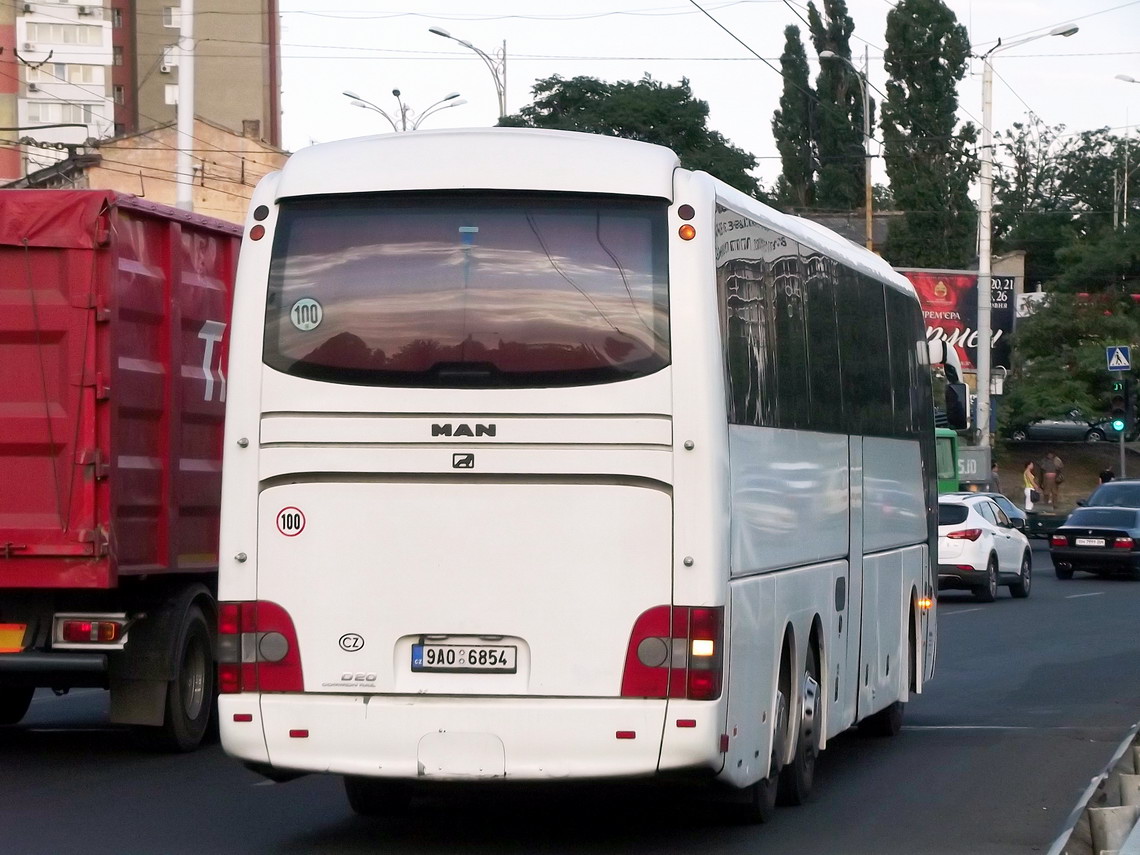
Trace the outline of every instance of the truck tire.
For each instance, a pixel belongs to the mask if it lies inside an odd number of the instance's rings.
[[[34,687],[14,686],[16,687],[0,687],[0,725],[14,725],[20,722],[26,714],[29,708],[35,689]]]
[[[169,752],[190,752],[198,747],[208,727],[215,698],[214,666],[210,631],[200,606],[193,605],[186,609],[176,648],[176,676],[167,683],[164,721],[157,735],[158,747]]]

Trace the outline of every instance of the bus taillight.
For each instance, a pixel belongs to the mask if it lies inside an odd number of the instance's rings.
[[[685,698],[695,700],[714,700],[720,696],[722,676],[723,608],[672,606],[653,607],[640,615],[635,623],[628,647],[621,691],[622,697],[661,698]]]
[[[245,691],[298,692],[303,690],[301,662],[296,633],[291,617],[281,606],[268,601],[219,603],[218,664],[219,692],[224,693],[237,693]]]

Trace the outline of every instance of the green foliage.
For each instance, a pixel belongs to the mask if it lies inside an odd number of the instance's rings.
[[[1000,429],[1004,431],[1035,419],[1060,417],[1075,407],[1094,417],[1108,412],[1112,395],[1112,378],[1106,369],[1105,346],[1140,343],[1140,309],[1128,298],[1119,294],[1104,294],[1093,297],[1079,297],[1073,294],[1051,293],[1033,315],[1020,321],[1017,328],[1013,375],[1002,400]]]
[[[812,41],[817,53],[827,50],[844,59],[822,58],[815,90],[819,100],[815,126],[819,171],[816,183],[816,206],[828,209],[849,210],[862,206],[864,198],[863,99],[857,74],[844,60],[851,60],[850,38],[855,25],[848,12],[845,0],[823,0],[824,13],[822,17],[813,2],[808,1],[808,18]]]
[[[1104,129],[1065,135],[1063,125],[1049,127],[1033,116],[1028,123],[1015,123],[1010,131],[996,134],[994,247],[1001,251],[1021,249],[1026,251],[1026,281],[1033,284],[1059,279],[1064,271],[1063,250],[1076,259],[1070,246],[1093,247],[1112,229],[1113,180],[1122,159],[1124,141]],[[1067,290],[1090,290],[1078,282]]]
[[[896,204],[905,214],[892,227],[884,255],[896,266],[957,268],[968,266],[975,256],[977,216],[970,198],[970,182],[976,171],[976,162],[969,151],[975,140],[975,129],[969,124],[957,131],[957,83],[964,77],[970,48],[966,31],[942,0],[900,0],[888,14],[884,60],[889,77],[882,117],[885,162]]]
[[[686,168],[706,171],[743,191],[762,198],[763,194],[757,181],[749,172],[757,166],[754,156],[734,146],[718,132],[707,128],[708,104],[694,97],[686,78],[677,85],[666,85],[647,75],[639,81],[604,82],[584,75],[568,79],[556,75],[536,81],[532,89],[535,100],[516,114],[501,118],[499,126],[530,127],[574,131],[622,137],[665,146],[673,150]]]
[[[1106,233],[1098,239],[1078,241],[1057,251],[1064,266],[1063,272],[1050,282],[1050,289],[1072,293],[1098,293],[1131,294],[1140,293],[1140,228],[1120,229]]]
[[[778,198],[787,205],[802,209],[814,205],[816,156],[813,127],[816,107],[816,99],[809,82],[807,58],[798,27],[789,25],[785,30],[785,45],[781,60],[781,70],[784,78],[783,91],[772,121],[772,130],[781,159],[782,171],[776,189]]]

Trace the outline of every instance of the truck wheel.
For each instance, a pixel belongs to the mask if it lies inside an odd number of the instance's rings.
[[[215,695],[214,667],[209,628],[199,606],[191,606],[185,614],[176,649],[176,675],[167,685],[164,721],[159,734],[159,745],[165,750],[175,752],[190,752],[198,747],[208,726]]]
[[[35,689],[31,687],[15,686],[17,687],[0,687],[0,725],[13,725],[19,723],[28,711]]]

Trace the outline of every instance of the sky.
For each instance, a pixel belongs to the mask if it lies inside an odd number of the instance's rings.
[[[666,84],[689,78],[694,95],[710,104],[709,126],[758,158],[757,176],[769,188],[781,171],[770,126],[782,88],[782,78],[748,49],[778,68],[787,24],[800,25],[814,81],[819,62],[807,36],[807,0],[629,0],[564,0],[560,3],[508,0],[324,0],[282,0],[283,146],[292,152],[309,144],[391,131],[391,126],[380,114],[353,106],[342,91],[350,90],[381,107],[399,123],[400,109],[391,91],[399,88],[411,122],[435,102],[458,90],[467,103],[424,117],[422,128],[491,126],[499,110],[492,73],[475,52],[427,31],[437,26],[495,56],[506,46],[506,98],[509,113],[531,102],[534,81],[556,74],[566,77],[586,75],[609,81],[640,79],[646,72]],[[1081,29],[1071,37],[1046,36],[994,54],[993,128],[1000,131],[1034,113],[1048,125],[1065,124],[1067,133],[1109,126],[1122,135],[1140,120],[1140,85],[1115,79],[1120,73],[1140,80],[1140,0],[946,0],[968,32],[975,54],[982,55],[1000,39],[1006,44],[1072,23]],[[886,78],[882,60],[886,16],[893,4],[887,0],[846,0],[855,27],[850,45],[859,66],[867,50],[872,97],[880,101]],[[960,118],[981,125],[981,63],[976,59],[959,87]],[[875,158],[875,181],[886,181],[881,158]]]

